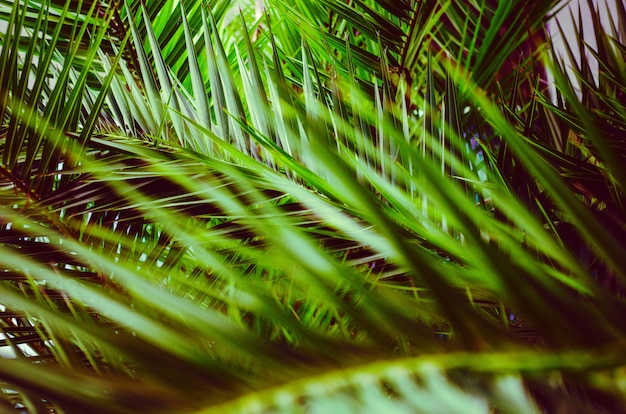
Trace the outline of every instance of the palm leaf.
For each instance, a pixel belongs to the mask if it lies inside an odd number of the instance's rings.
[[[22,33],[46,33],[48,16],[58,16],[58,5],[43,4],[36,20],[18,3],[12,7],[1,57],[3,170],[0,244],[2,351],[18,360],[0,360],[4,403],[17,408],[99,412],[183,412],[392,410],[402,412],[458,412],[586,410],[617,411],[625,399],[619,385],[623,369],[623,259],[619,248],[623,227],[620,126],[622,117],[620,65],[624,40],[597,27],[598,48],[592,55],[604,69],[601,83],[593,80],[584,63],[574,74],[587,91],[582,100],[557,60],[550,65],[560,89],[554,101],[533,87],[542,76],[533,59],[517,59],[512,77],[496,75],[511,62],[511,54],[538,26],[519,21],[526,11],[540,26],[554,2],[471,2],[465,5],[418,2],[326,2],[269,3],[263,19],[244,8],[238,25],[227,18],[225,1],[208,10],[196,2],[127,3],[105,15],[108,23],[90,39],[94,48],[87,52],[79,47],[97,7],[92,2],[78,14],[59,13],[72,30],[56,29],[50,39],[41,35],[38,49]],[[52,63],[36,66],[34,93],[26,88],[36,58]],[[67,93],[45,87],[48,72]],[[130,32],[133,47],[122,44]]]

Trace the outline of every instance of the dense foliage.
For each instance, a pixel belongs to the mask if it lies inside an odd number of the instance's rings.
[[[567,34],[566,60],[554,52],[546,24],[563,2],[527,0],[342,0],[300,1],[91,0],[0,0],[0,399],[2,412],[124,413],[145,412],[226,412],[619,413],[626,402],[625,243],[626,119],[626,6],[619,0],[613,25],[603,25],[592,5],[593,39]]]

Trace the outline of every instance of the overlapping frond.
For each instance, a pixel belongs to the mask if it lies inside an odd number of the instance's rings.
[[[227,2],[128,2],[107,8],[85,1],[77,14],[73,2],[42,2],[36,18],[23,3],[0,3],[9,23],[1,38],[0,321],[2,326],[0,374],[4,405],[35,412],[52,408],[72,412],[248,412],[398,411],[403,412],[536,412],[575,409],[614,411],[623,404],[624,279],[623,142],[623,38],[617,27],[607,32],[597,23],[597,48],[589,50],[602,69],[596,79],[583,62],[570,79],[558,60],[540,59],[546,43],[538,33],[556,2],[325,1],[248,3],[238,15]],[[551,62],[558,95],[548,97],[542,63]]]

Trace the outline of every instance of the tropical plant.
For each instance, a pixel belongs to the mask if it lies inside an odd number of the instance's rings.
[[[203,2],[188,0],[122,1],[1,0],[0,5],[0,341],[0,387],[3,412],[433,412],[622,412],[626,402],[624,301],[626,220],[624,208],[626,113],[626,5],[618,1],[616,24],[605,28],[592,7],[595,47],[579,32],[567,62],[554,52],[546,24],[563,2],[519,0],[421,1],[360,0]]]

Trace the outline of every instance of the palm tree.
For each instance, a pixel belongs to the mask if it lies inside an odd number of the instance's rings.
[[[569,69],[553,51],[545,25],[560,1],[471,1],[467,2],[358,0],[236,2],[156,1],[0,1],[0,92],[0,356],[0,385],[4,412],[382,412],[620,412],[624,401],[624,296],[626,223],[624,210],[626,103],[624,99],[625,25],[603,27],[594,11],[595,49],[578,35],[580,63]],[[548,71],[554,78],[556,93],[545,87]],[[626,6],[618,4],[619,21],[626,24]],[[590,71],[590,62],[598,62],[599,74]]]

